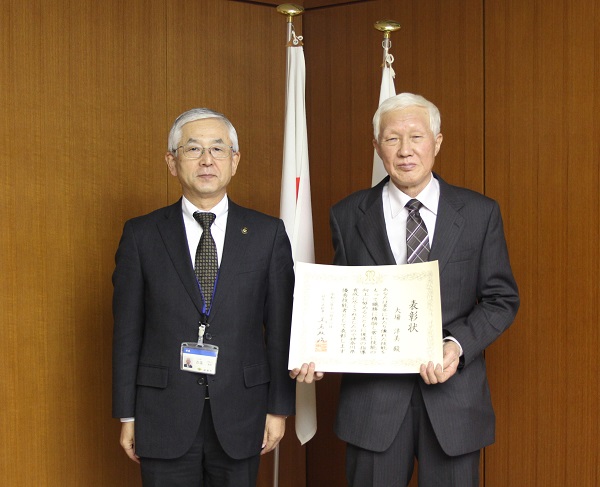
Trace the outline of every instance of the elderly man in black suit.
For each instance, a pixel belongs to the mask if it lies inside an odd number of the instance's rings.
[[[443,329],[443,364],[422,364],[419,374],[343,374],[335,429],[338,436],[347,443],[347,473],[349,485],[357,487],[407,485],[411,479],[415,456],[419,466],[419,485],[423,487],[471,487],[479,485],[478,477],[480,449],[493,443],[495,424],[483,352],[512,324],[519,306],[518,290],[511,270],[499,207],[496,202],[478,193],[448,184],[431,171],[442,142],[439,111],[431,102],[418,95],[403,93],[382,102],[374,117],[374,145],[389,175],[375,187],[352,194],[333,207],[330,218],[336,265],[390,265],[411,263],[415,257],[439,263]],[[317,364],[311,363],[289,373],[299,381],[311,382],[323,378]],[[415,244],[416,226],[426,230]]]
[[[117,253],[114,275],[113,416],[122,420],[121,444],[130,459],[140,462],[144,486],[188,486],[251,487],[256,483],[260,454],[273,450],[284,434],[286,417],[294,413],[295,385],[287,370],[294,277],[291,250],[283,221],[237,205],[227,197],[226,189],[237,169],[240,158],[236,130],[224,115],[207,109],[193,109],[179,116],[171,129],[166,160],[170,173],[178,178],[184,195],[177,203],[126,222]],[[209,251],[200,251],[199,241],[205,236]]]

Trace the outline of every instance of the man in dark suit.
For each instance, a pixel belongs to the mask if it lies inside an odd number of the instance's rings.
[[[411,238],[408,203],[417,200],[417,219],[426,227],[426,234],[415,247],[425,247],[424,260],[439,262],[443,329],[443,364],[422,364],[419,374],[343,374],[335,429],[338,436],[347,443],[347,474],[350,485],[358,487],[407,485],[411,479],[415,456],[419,465],[419,485],[427,487],[467,487],[479,485],[478,476],[480,449],[493,443],[495,422],[486,375],[483,351],[512,324],[519,305],[518,291],[510,266],[499,207],[496,202],[476,192],[450,185],[431,171],[442,141],[439,110],[422,96],[404,93],[384,101],[374,116],[374,145],[389,175],[375,187],[354,193],[334,206],[331,211],[331,226],[336,265],[382,265],[407,264],[419,250],[406,241]],[[322,378],[323,373],[315,373],[315,364],[311,363],[289,373],[298,380],[310,382]]]
[[[177,203],[126,222],[116,256],[114,276],[113,416],[122,420],[121,445],[132,460],[140,462],[144,486],[182,486],[243,487],[255,486],[260,455],[274,449],[284,434],[286,417],[294,413],[295,385],[287,370],[294,277],[290,244],[281,220],[238,206],[226,196],[226,188],[237,169],[240,158],[236,130],[224,115],[205,109],[193,109],[179,116],[171,129],[166,160],[170,173],[178,178],[184,195]],[[205,212],[212,212],[210,230],[218,262],[218,273],[213,285],[202,285],[204,269],[195,270],[197,246],[205,228],[199,224]],[[190,350],[211,361],[207,369],[196,369]]]

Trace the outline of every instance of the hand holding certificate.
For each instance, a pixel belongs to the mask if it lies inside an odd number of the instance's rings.
[[[391,373],[419,373],[421,364],[442,363],[442,335],[439,275],[437,261],[419,264],[384,266],[336,266],[296,263],[296,281],[288,369],[298,368],[304,363],[314,362],[320,372]]]

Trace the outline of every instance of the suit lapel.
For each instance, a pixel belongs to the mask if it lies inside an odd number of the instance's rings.
[[[186,290],[199,312],[201,313],[203,300],[200,292],[194,270],[191,264],[190,255],[183,219],[180,199],[177,203],[168,207],[165,212],[165,218],[157,223],[158,230],[164,243],[168,254]]]
[[[367,192],[366,196],[359,206],[359,208],[363,213],[363,217],[358,220],[357,225],[357,230],[376,265],[393,265],[396,263],[387,236],[383,211],[382,194],[382,190],[389,177]]]
[[[229,302],[227,294],[230,290],[237,288],[233,282],[236,277],[237,270],[240,266],[248,257],[248,247],[246,241],[246,235],[253,230],[251,223],[246,220],[243,215],[243,208],[229,200],[229,204],[223,253],[219,270],[217,286],[210,313],[211,319],[215,316],[224,305]]]
[[[441,274],[464,228],[465,221],[459,211],[463,207],[464,203],[456,194],[453,188],[436,175],[440,185],[440,196],[436,221],[434,237],[429,258],[429,261],[438,260],[440,274]]]

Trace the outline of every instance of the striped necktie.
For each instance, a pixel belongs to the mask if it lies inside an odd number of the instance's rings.
[[[416,199],[412,199],[405,205],[409,212],[406,227],[407,253],[407,264],[426,262],[428,260],[430,248],[429,243],[429,239],[426,227],[420,215],[419,211],[423,204]]]

